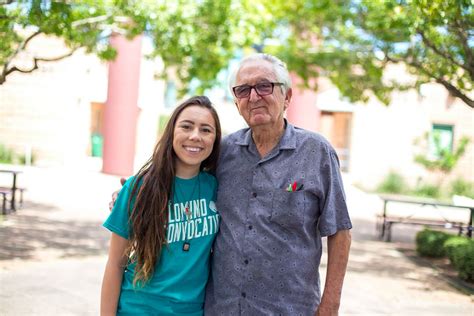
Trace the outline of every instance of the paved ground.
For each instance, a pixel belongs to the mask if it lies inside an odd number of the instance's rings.
[[[22,176],[22,180],[28,188],[24,208],[0,220],[0,315],[98,315],[100,285],[106,258],[108,233],[99,226],[108,213],[107,203],[111,192],[119,186],[118,178],[97,173],[93,168],[77,170],[30,168]],[[347,194],[354,225],[350,262],[343,292],[341,315],[474,315],[474,299],[454,289],[441,278],[433,268],[418,265],[396,249],[401,245],[408,246],[414,233],[412,229],[400,228],[394,231],[394,243],[386,243],[375,240],[374,215],[381,207],[381,201],[348,185]],[[324,276],[325,263],[321,271]]]

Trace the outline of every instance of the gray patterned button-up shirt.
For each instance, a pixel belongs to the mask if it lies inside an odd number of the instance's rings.
[[[278,145],[264,159],[260,157],[252,138],[250,128],[244,129],[230,135],[223,140],[220,163],[217,173],[219,183],[217,205],[221,218],[220,230],[215,241],[211,275],[206,292],[205,315],[314,315],[320,300],[319,268],[322,250],[321,237],[335,234],[339,230],[352,228],[346,204],[337,156],[333,148],[323,137],[287,124],[284,134]],[[294,192],[287,192],[287,186],[295,181],[303,187]]]

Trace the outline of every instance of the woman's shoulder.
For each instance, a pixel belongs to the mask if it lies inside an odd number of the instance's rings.
[[[136,175],[132,175],[134,176],[130,176],[123,185],[120,192],[122,193],[123,192],[129,195],[132,193],[133,188],[134,188],[137,177]],[[141,182],[137,184],[139,188],[143,181],[140,181]]]
[[[130,176],[123,185],[122,188],[123,189],[128,190],[132,188],[137,178],[136,175],[132,175],[134,176]]]

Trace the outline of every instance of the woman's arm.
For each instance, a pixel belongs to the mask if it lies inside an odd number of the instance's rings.
[[[127,262],[127,259],[125,255],[125,251],[129,241],[114,233],[111,234],[108,260],[106,266],[102,283],[100,312],[102,316],[116,315],[124,268]]]

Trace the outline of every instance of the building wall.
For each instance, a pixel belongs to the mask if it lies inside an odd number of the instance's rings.
[[[101,87],[105,87],[105,65],[101,64],[96,58],[78,52],[71,57],[57,62],[41,64],[39,69],[29,74],[12,73],[0,88],[0,143],[13,148],[19,152],[31,149],[40,164],[65,163],[79,155],[84,155],[89,145],[90,111],[90,101],[100,99],[101,95],[96,93]],[[54,56],[61,55],[65,50],[60,40],[42,37],[31,42],[30,51],[19,58],[16,62],[27,67],[31,56],[38,53],[42,56]]]
[[[350,171],[353,181],[367,188],[374,188],[392,170],[402,175],[413,185],[422,178],[425,182],[435,183],[441,179],[440,175],[431,173],[426,170],[420,165],[414,162],[414,155],[420,151],[420,146],[415,144],[416,139],[420,139],[426,133],[431,131],[433,122],[454,125],[454,148],[459,143],[459,139],[463,136],[469,136],[472,142],[468,147],[466,153],[461,159],[449,177],[444,177],[444,183],[448,183],[454,179],[459,177],[469,181],[474,181],[474,112],[462,102],[449,96],[444,87],[436,84],[430,84],[423,87],[421,96],[414,91],[395,93],[389,106],[385,106],[373,98],[368,104],[358,104],[354,106],[352,126]]]
[[[90,163],[91,147],[91,125],[95,124],[91,119],[92,104],[105,103],[107,95],[107,63],[101,62],[97,57],[78,51],[72,56],[60,61],[48,63],[41,63],[39,69],[29,74],[15,73],[8,77],[6,83],[0,86],[0,143],[14,149],[20,154],[31,148],[38,165],[66,165],[77,166]],[[163,80],[155,80],[155,71],[163,66],[158,62],[143,59],[141,67],[141,76],[140,97],[138,101],[140,112],[138,123],[135,161],[138,168],[151,154],[157,139],[157,129],[160,110],[163,106]],[[62,41],[51,37],[41,37],[32,41],[28,52],[19,58],[17,62],[26,66],[32,55],[57,56],[66,51]],[[99,160],[96,167],[100,169]],[[144,48],[144,54],[149,52]]]

